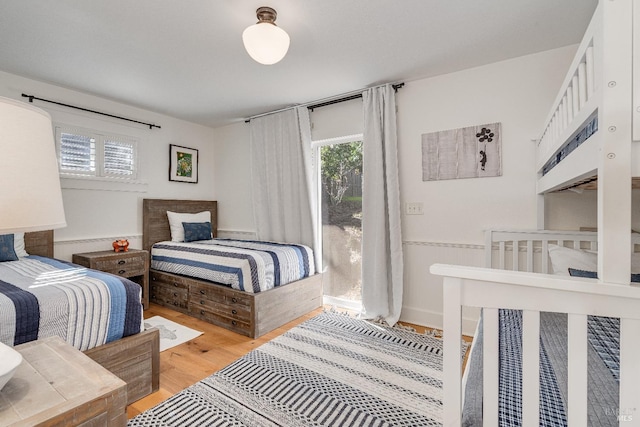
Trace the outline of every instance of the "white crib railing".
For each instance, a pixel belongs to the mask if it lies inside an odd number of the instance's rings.
[[[618,413],[625,426],[640,426],[640,380],[640,291],[640,287],[600,283],[596,280],[516,271],[435,264],[430,269],[432,274],[443,276],[444,296],[444,354],[461,354],[461,311],[463,306],[483,307],[483,426],[498,426],[498,309],[503,308],[523,310],[523,391],[522,402],[524,426],[539,426],[539,312],[569,313],[568,348],[569,353],[567,418],[570,426],[587,426],[587,315],[620,317],[620,397]],[[462,376],[460,359],[452,357],[444,357],[444,426],[460,426],[462,411]]]

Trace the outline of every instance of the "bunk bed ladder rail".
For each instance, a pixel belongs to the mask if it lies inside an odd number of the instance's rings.
[[[626,426],[640,425],[640,362],[640,342],[637,338],[640,334],[640,289],[621,285],[595,283],[595,280],[569,280],[555,276],[472,267],[434,264],[430,273],[444,276],[444,354],[461,354],[461,315],[463,306],[483,307],[483,426],[498,426],[498,308],[523,309],[523,381],[522,412],[523,426],[539,426],[539,349],[540,311],[568,312],[568,361],[568,387],[567,418],[569,426],[587,426],[587,314],[596,314],[620,318],[620,395],[619,408],[611,408],[611,414]],[[445,426],[460,426],[462,411],[462,375],[460,358],[444,357],[443,421]]]

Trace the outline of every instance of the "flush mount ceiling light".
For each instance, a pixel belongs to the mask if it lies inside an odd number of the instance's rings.
[[[280,61],[286,54],[288,50],[290,42],[289,35],[275,24],[277,13],[273,8],[267,7],[259,7],[256,12],[258,22],[244,30],[242,37],[245,48],[250,56],[259,63],[266,65],[274,64]]]

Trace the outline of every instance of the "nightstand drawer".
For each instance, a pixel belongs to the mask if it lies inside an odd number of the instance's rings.
[[[140,255],[130,257],[112,258],[96,260],[94,268],[103,271],[115,274],[124,275],[126,271],[138,273],[131,275],[137,275],[144,274],[145,262],[145,257]]]

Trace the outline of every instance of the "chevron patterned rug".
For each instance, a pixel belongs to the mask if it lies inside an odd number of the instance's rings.
[[[128,425],[133,427],[164,426],[347,426],[441,426],[442,402],[442,343],[439,339],[402,329],[386,327],[340,314],[327,312],[314,317],[249,353],[227,367],[130,420]]]

